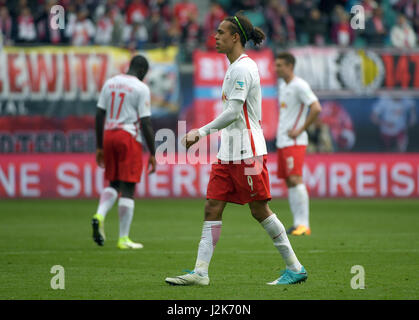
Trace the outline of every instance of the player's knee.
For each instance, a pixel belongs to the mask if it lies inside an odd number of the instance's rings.
[[[110,182],[109,186],[114,189],[118,192],[119,192],[120,181],[110,181]]]
[[[261,222],[271,215],[272,213],[268,205],[267,201],[254,201],[248,204],[252,215],[258,222]]]
[[[286,180],[287,187],[290,188],[294,187],[303,182],[301,176],[291,175],[293,176],[289,176]]]
[[[121,197],[133,199],[134,197],[135,187],[135,183],[121,182],[120,185]]]
[[[206,202],[204,210],[205,212],[205,220],[212,220],[216,221],[217,220],[221,220],[222,216],[222,214],[225,204],[222,202],[215,200],[208,199]]]

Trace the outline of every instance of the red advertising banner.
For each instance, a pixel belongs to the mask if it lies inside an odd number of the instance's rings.
[[[311,197],[403,198],[419,198],[419,153],[415,154],[327,154],[307,155],[304,168],[304,180],[307,186]],[[96,167],[94,154],[47,154],[45,155],[1,155],[0,160],[0,198],[96,198],[107,184],[104,178],[103,169]],[[148,176],[144,173],[141,183],[137,184],[136,197],[159,198],[165,197],[180,198],[184,197],[201,198],[205,197],[210,171],[210,164],[175,164],[158,164],[156,173]],[[276,154],[270,154],[268,160],[268,168],[270,175],[271,193],[274,198],[284,197],[288,194],[284,181],[276,178]]]

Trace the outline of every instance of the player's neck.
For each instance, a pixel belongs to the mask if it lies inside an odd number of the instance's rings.
[[[294,76],[294,74],[290,74],[289,76],[285,77],[284,76],[284,81],[288,84],[293,80]]]
[[[133,76],[137,78],[136,74],[135,73],[135,72],[128,70],[126,74],[129,75]]]
[[[230,62],[230,64],[234,63],[244,52],[244,50],[245,49],[236,47],[231,52],[226,54],[228,59]]]

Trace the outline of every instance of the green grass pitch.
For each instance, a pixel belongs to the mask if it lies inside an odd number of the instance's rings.
[[[108,214],[106,222],[107,240],[104,247],[99,247],[92,241],[90,221],[97,205],[97,200],[0,200],[0,299],[128,299],[149,300],[195,299],[212,300],[248,299],[265,300],[300,299],[419,299],[419,200],[357,200],[353,199],[323,200],[311,200],[311,223],[313,235],[306,237],[289,237],[295,252],[309,273],[307,283],[291,286],[269,286],[264,284],[278,277],[284,263],[263,228],[251,217],[248,207],[230,204],[225,209],[221,234],[210,267],[210,287],[177,287],[166,285],[164,277],[182,274],[182,269],[193,269],[202,226],[204,200],[148,200],[136,199],[135,213],[129,237],[144,244],[144,249],[133,251],[122,251],[116,248],[118,222],[116,205]],[[287,228],[292,220],[287,200],[272,200],[270,206]],[[65,290],[53,290],[50,285],[53,275],[50,271],[55,264],[65,268]],[[365,269],[365,289],[351,289],[351,267],[359,264]]]

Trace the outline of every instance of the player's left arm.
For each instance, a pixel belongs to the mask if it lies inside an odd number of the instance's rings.
[[[290,138],[294,139],[296,138],[308,128],[311,124],[315,122],[319,115],[322,109],[321,105],[320,105],[319,101],[315,101],[309,106],[310,110],[307,116],[305,123],[300,128],[296,128],[292,130],[290,130],[288,134]]]
[[[322,108],[317,98],[313,92],[308,84],[304,83],[301,87],[299,87],[298,95],[301,101],[304,105],[308,105],[310,110],[306,118],[305,122],[302,127],[292,129],[288,132],[288,136],[293,139],[295,139],[306,130],[311,124],[315,122],[322,109]]]
[[[106,110],[99,108],[97,108],[95,121],[96,141],[96,161],[99,166],[103,168],[104,166],[104,162],[103,143],[103,136],[104,126],[106,115]]]
[[[96,161],[99,166],[103,168],[104,166],[103,138],[104,126],[106,118],[106,82],[101,91],[97,105],[96,115],[95,120],[96,144]]]
[[[148,162],[148,167],[152,167],[148,170],[148,174],[154,173],[156,169],[155,148],[155,137],[151,119],[151,95],[150,91],[148,87],[144,87],[144,88],[140,97],[139,109],[138,110],[140,116],[140,120],[141,130],[146,141],[147,147],[150,153],[150,156]]]

